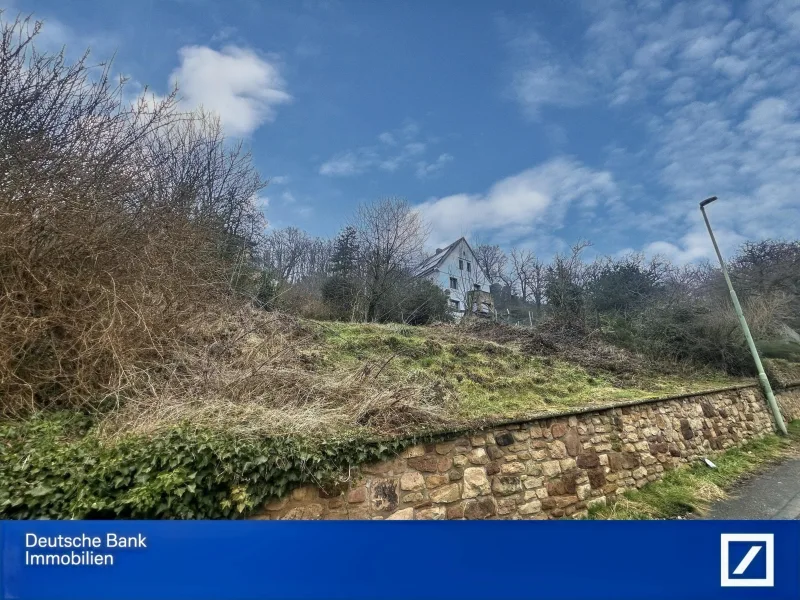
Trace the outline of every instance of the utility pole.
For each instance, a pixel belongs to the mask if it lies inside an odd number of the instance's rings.
[[[704,207],[718,199],[715,195],[700,202],[700,208],[714,248],[720,264],[725,281],[729,290],[732,302],[747,342],[748,347],[755,363],[759,380],[768,404],[772,412],[774,420],[779,432],[787,436],[787,430],[782,416],[769,381],[766,375],[759,355],[734,288],[731,281],[724,261],[713,233],[709,220]]]

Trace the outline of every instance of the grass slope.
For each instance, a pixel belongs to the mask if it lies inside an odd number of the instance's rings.
[[[243,434],[330,437],[393,437],[479,425],[498,420],[535,417],[576,408],[605,406],[619,401],[652,398],[719,388],[752,381],[728,377],[723,373],[666,363],[655,363],[602,341],[596,334],[579,335],[542,326],[535,329],[481,322],[469,324],[422,327],[311,321],[249,308],[217,318],[202,319],[180,335],[180,344],[153,367],[134,371],[136,384],[125,391],[124,398],[113,397],[102,412],[102,430],[112,436],[129,433],[150,434],[186,423]]]
[[[371,363],[380,371],[378,377],[388,385],[394,382],[423,382],[440,386],[452,395],[451,413],[458,422],[518,417],[577,407],[600,406],[618,401],[659,397],[723,387],[749,381],[710,371],[686,371],[642,364],[634,357],[617,349],[616,359],[596,366],[562,351],[525,347],[529,329],[498,327],[506,333],[503,344],[488,340],[482,335],[494,329],[487,325],[472,329],[452,326],[426,327],[340,323],[319,323],[324,335],[314,352],[320,368],[332,372],[351,369],[360,364]]]

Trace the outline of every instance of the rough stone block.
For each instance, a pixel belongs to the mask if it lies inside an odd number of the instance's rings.
[[[593,489],[600,488],[605,484],[605,474],[602,468],[595,468],[588,471],[587,473],[589,477],[589,484]]]
[[[416,445],[407,448],[403,450],[400,454],[400,458],[411,458],[423,456],[425,453],[424,446],[420,445]]]
[[[394,479],[380,479],[372,482],[371,489],[371,497],[372,505],[376,510],[383,511],[392,511],[397,508],[398,500],[398,495],[396,487],[397,483]]]
[[[442,506],[435,506],[427,508],[415,510],[414,518],[417,520],[444,520],[446,516],[446,509]]]
[[[599,466],[599,458],[597,454],[593,451],[587,451],[580,455],[576,459],[576,463],[578,467],[586,469],[593,468]]]
[[[422,502],[425,500],[425,495],[421,492],[413,492],[408,494],[407,494],[402,497],[402,502],[406,503],[410,503],[414,504]]]
[[[324,509],[323,505],[317,504],[308,504],[303,506],[299,506],[290,510],[279,519],[283,520],[317,520],[321,519]]]
[[[463,478],[463,471],[460,469],[453,469],[447,472],[448,479],[452,482],[459,481]]]
[[[417,472],[409,472],[404,474],[400,478],[400,489],[406,491],[418,491],[425,488],[425,481],[423,476]]]
[[[490,496],[485,496],[477,499],[468,500],[465,506],[464,513],[464,517],[468,519],[484,519],[495,515],[497,510],[495,500]]]
[[[522,486],[520,478],[515,476],[497,476],[493,478],[492,487],[493,492],[500,495],[510,495],[522,490]]]
[[[450,482],[449,476],[437,474],[435,475],[431,475],[426,478],[426,485],[429,489],[433,489],[446,484]]]
[[[530,476],[523,479],[523,487],[526,489],[534,489],[540,487],[544,484],[544,479],[541,477],[530,477]]]
[[[367,496],[367,492],[366,487],[362,486],[353,489],[348,492],[347,499],[348,503],[361,503],[366,501]]]
[[[438,471],[440,457],[435,454],[426,454],[426,455],[409,458],[407,461],[409,467],[418,471],[434,473]]]
[[[591,490],[591,484],[583,484],[576,487],[576,494],[579,500],[585,500],[589,497]]]
[[[566,434],[567,430],[567,424],[560,422],[556,422],[550,427],[550,432],[553,438],[559,438]]]
[[[535,514],[541,512],[542,508],[541,502],[538,500],[532,500],[528,502],[517,507],[517,511],[522,515],[530,515]]]
[[[526,472],[526,466],[521,462],[510,462],[505,464],[501,465],[500,470],[502,474],[507,475],[518,475]]]
[[[459,484],[454,483],[435,490],[430,493],[430,497],[433,502],[440,503],[448,503],[458,501],[461,497],[461,492]]]
[[[490,460],[485,449],[480,447],[474,449],[468,453],[467,457],[470,463],[474,465],[483,465],[487,464]]]
[[[559,463],[557,460],[542,462],[541,467],[543,475],[547,477],[553,477],[557,475],[561,472],[561,468]]]
[[[448,442],[436,444],[435,449],[436,453],[441,455],[445,455],[449,453],[453,450],[455,446],[455,442]]]
[[[559,461],[562,472],[566,472],[572,470],[576,468],[576,459],[572,458],[567,458]]]
[[[497,445],[502,447],[511,445],[514,441],[512,434],[508,432],[504,432],[499,434],[495,434],[495,442]]]
[[[459,519],[463,519],[465,515],[465,510],[466,504],[465,500],[457,503],[449,504],[446,508],[446,518],[449,520]]]
[[[502,449],[495,445],[487,446],[486,451],[491,460],[496,460],[503,457],[504,453]]]
[[[565,444],[559,440],[555,440],[550,444],[549,453],[551,458],[558,459],[562,459],[567,457],[567,452]]]
[[[490,484],[485,471],[479,467],[471,467],[464,470],[463,492],[462,493],[463,498],[473,498],[489,494],[491,490]]]

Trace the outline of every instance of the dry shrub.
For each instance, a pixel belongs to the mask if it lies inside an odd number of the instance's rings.
[[[643,374],[654,366],[645,360],[642,356],[603,341],[597,332],[587,333],[570,329],[549,321],[538,324],[535,328],[529,328],[486,321],[475,321],[465,326],[465,332],[479,338],[503,344],[516,344],[525,352],[531,355],[554,356],[579,365],[590,372],[604,372],[617,374],[620,384],[634,376]],[[670,369],[671,365],[657,365],[662,369]]]
[[[33,45],[42,25],[25,20],[4,23],[0,13],[0,400],[4,417],[55,406],[94,410],[110,400],[116,403],[137,391],[137,370],[161,363],[183,324],[204,303],[214,304],[224,293],[230,261],[226,254],[232,224],[222,222],[222,205],[209,205],[207,192],[198,185],[214,171],[188,169],[216,157],[239,158],[235,153],[225,153],[223,139],[213,137],[214,123],[205,116],[177,114],[173,94],[160,101],[125,101],[124,82],[111,84],[109,64],[89,67],[86,55],[71,65],[62,54],[39,53]],[[243,186],[240,196],[229,196],[226,208],[250,206],[251,199]],[[178,154],[187,131],[198,144],[193,153]],[[228,173],[231,180],[254,183],[249,172]],[[217,185],[218,192],[227,193],[231,188]]]
[[[183,333],[181,344],[165,357],[158,371],[141,372],[138,393],[106,417],[105,428],[108,434],[133,431],[147,433],[186,421],[201,426],[221,426],[243,434],[252,433],[319,435],[363,428],[387,434],[407,431],[410,426],[444,425],[448,399],[445,394],[430,386],[407,384],[388,386],[375,378],[381,366],[367,364],[347,372],[328,373],[320,369],[307,357],[317,343],[318,332],[312,325],[281,313],[268,313],[246,306],[225,317],[210,313],[199,315]]]
[[[5,209],[0,216],[0,396],[4,415],[56,405],[95,409],[110,397],[118,401],[136,387],[135,367],[160,364],[184,322],[194,314],[200,304],[219,301],[223,267],[206,235],[190,223],[163,218],[157,227],[136,228],[112,206],[83,211],[78,203],[65,202],[42,217],[31,202],[18,202],[2,194],[0,204]]]

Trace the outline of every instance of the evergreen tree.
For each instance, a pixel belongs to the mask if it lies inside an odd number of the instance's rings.
[[[331,263],[330,272],[335,276],[340,276],[348,278],[352,277],[355,273],[358,261],[358,254],[357,231],[353,226],[346,226],[337,237],[334,243],[334,250],[331,259]]]
[[[336,318],[343,319],[353,318],[354,308],[358,294],[358,283],[357,276],[359,250],[357,240],[357,231],[353,226],[348,226],[340,232],[334,243],[334,247],[330,262],[330,271],[331,275],[324,283],[322,289],[323,299]]]

